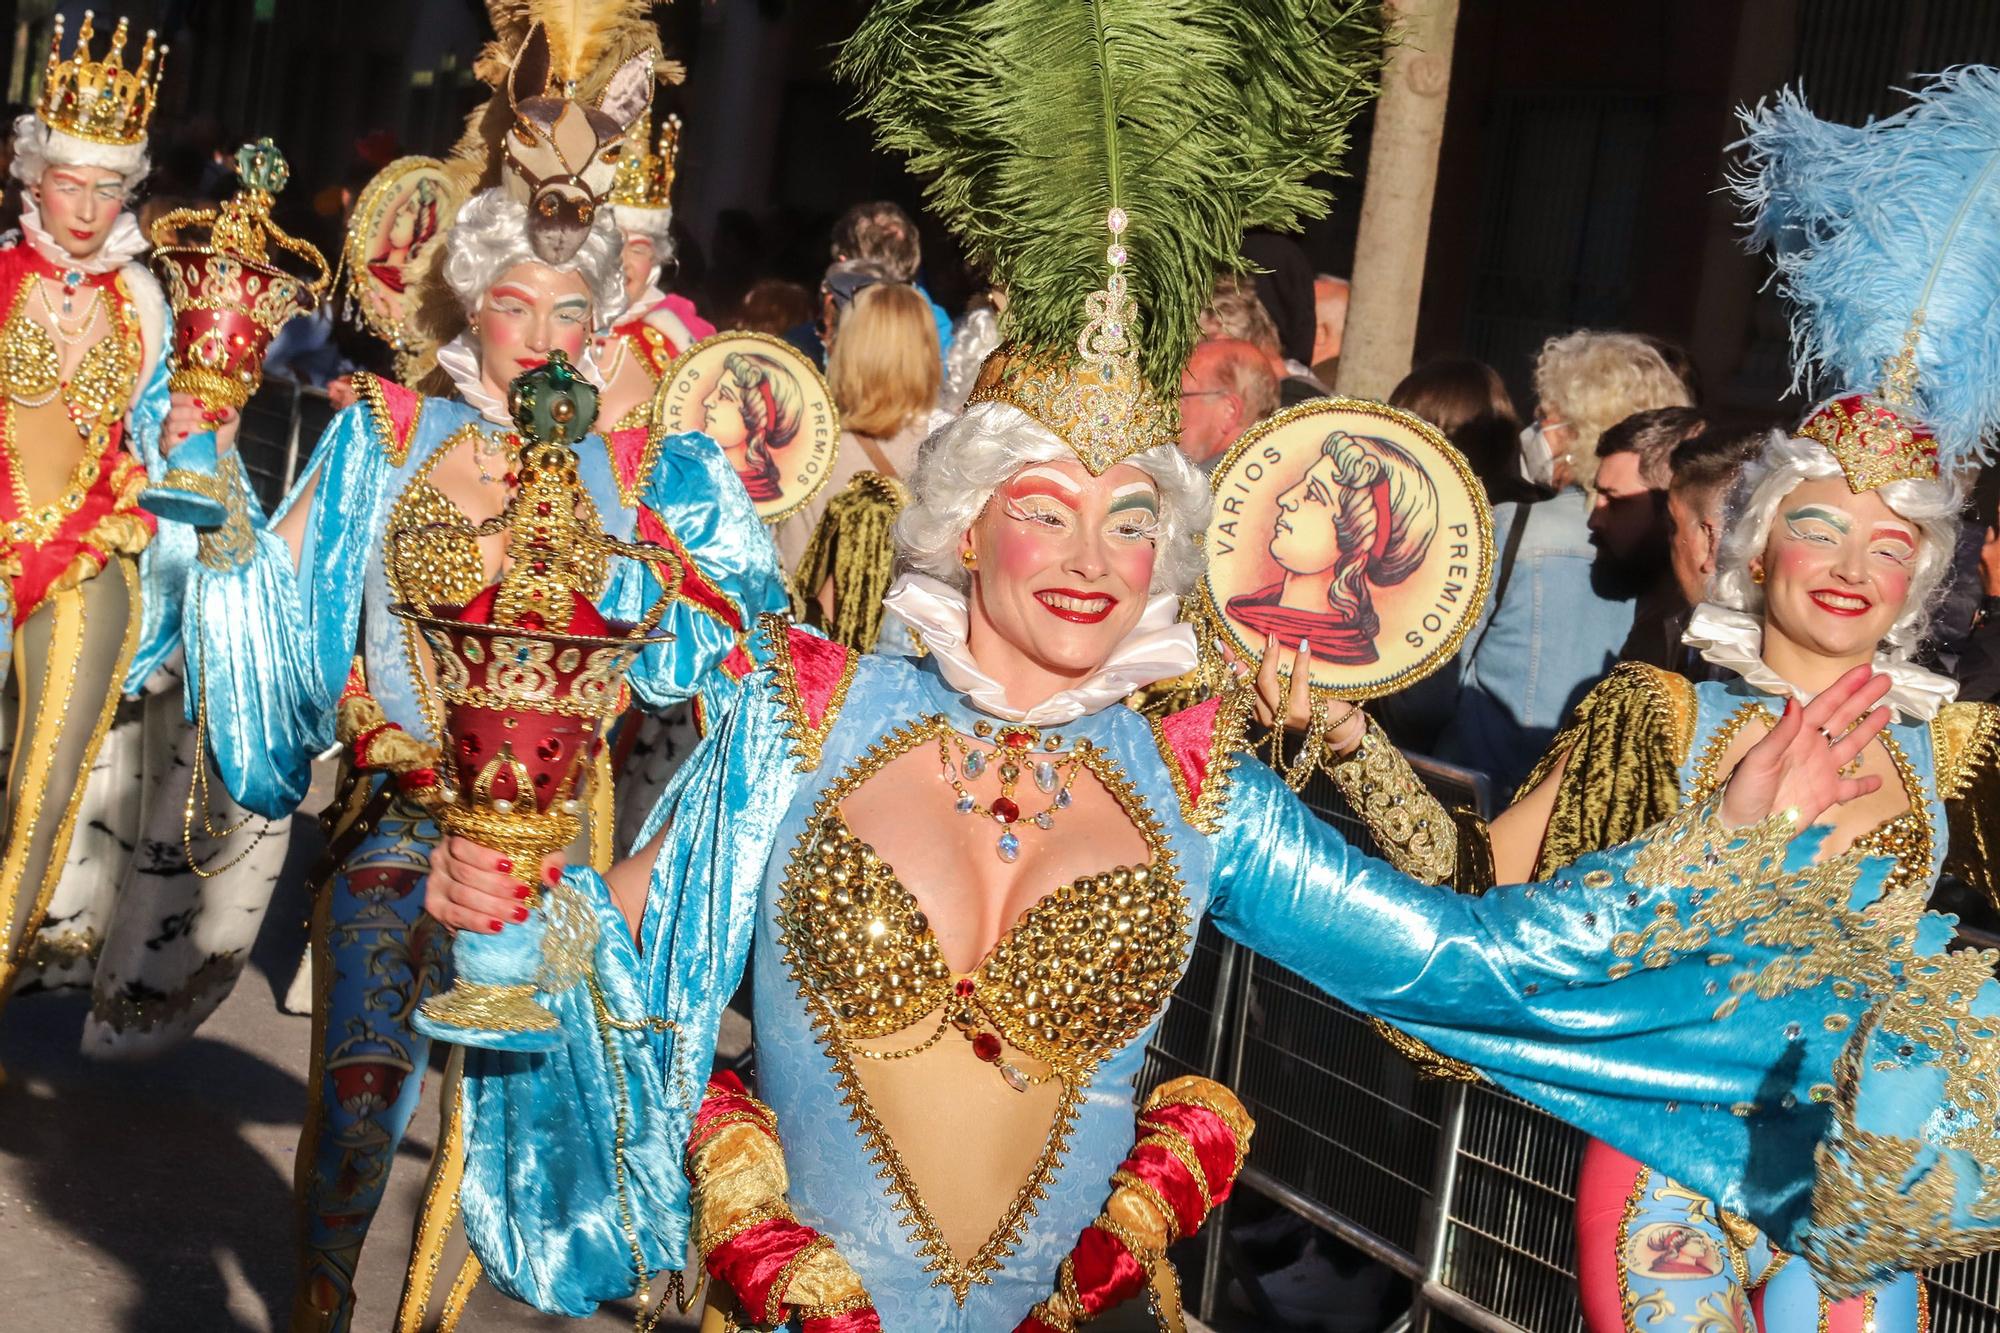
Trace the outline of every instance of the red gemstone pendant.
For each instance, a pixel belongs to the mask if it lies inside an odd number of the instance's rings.
[[[994,1034],[982,1031],[973,1036],[972,1043],[974,1054],[983,1061],[993,1063],[998,1062],[1001,1052],[1001,1045],[999,1040]]]
[[[991,805],[992,813],[998,821],[1004,824],[1011,824],[1019,818],[1020,811],[1017,803],[1008,797],[1002,796],[994,800]]]

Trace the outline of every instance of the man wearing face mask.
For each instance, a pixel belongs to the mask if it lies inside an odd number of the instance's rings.
[[[1615,663],[1634,625],[1632,590],[1604,591],[1589,520],[1599,441],[1607,429],[1638,412],[1691,405],[1687,386],[1651,342],[1626,333],[1579,331],[1548,341],[1538,358],[1534,376],[1538,402],[1535,420],[1522,435],[1524,477],[1554,494],[1540,501],[1495,506],[1494,539],[1499,557],[1487,606],[1460,660],[1458,707],[1439,747],[1442,758],[1492,774],[1497,790],[1511,790],[1552,739],[1558,724],[1586,689]]]

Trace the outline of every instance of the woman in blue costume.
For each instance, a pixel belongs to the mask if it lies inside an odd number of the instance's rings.
[[[247,505],[222,531],[205,537],[186,601],[189,672],[216,770],[242,805],[269,818],[289,813],[305,796],[313,759],[339,743],[345,759],[328,862],[313,916],[315,997],[312,1095],[296,1164],[303,1252],[293,1329],[346,1329],[352,1317],[355,1262],[419,1092],[430,1043],[409,1024],[418,1003],[450,981],[445,934],[423,912],[422,882],[439,832],[401,793],[403,777],[433,764],[438,727],[419,681],[429,653],[389,606],[404,599],[458,606],[496,578],[505,537],[470,539],[434,530],[397,543],[389,534],[428,523],[478,523],[503,512],[519,445],[505,405],[508,382],[558,349],[581,365],[594,327],[622,307],[620,237],[610,211],[587,196],[528,202],[534,182],[566,181],[604,189],[588,172],[648,104],[658,35],[637,18],[605,41],[609,79],[590,80],[595,53],[551,51],[543,28],[506,32],[511,99],[497,99],[510,140],[507,183],[472,196],[447,237],[441,275],[469,327],[437,354],[457,393],[425,398],[386,381],[360,377],[361,402],[334,418],[296,489],[270,521]],[[750,664],[745,639],[757,616],[787,605],[773,546],[718,449],[704,435],[655,436],[633,466],[621,466],[598,434],[579,447],[583,482],[603,528],[616,539],[660,541],[677,551],[686,579],[664,623],[673,639],[647,653],[630,678],[639,703],[654,710],[694,697],[720,715]],[[629,619],[657,593],[637,566],[613,574],[596,598],[607,617]],[[611,792],[606,768],[591,787],[592,824],[578,858],[609,864]],[[574,169],[555,158],[579,125],[594,145]],[[571,78],[605,92],[586,104],[552,93]],[[500,169],[478,141],[474,169]]]
[[[2000,71],[1972,66],[1931,82],[1906,112],[1859,129],[1823,124],[1792,93],[1746,117],[1748,160],[1737,181],[1758,244],[1775,247],[1785,292],[1794,300],[1799,377],[1841,390],[1811,410],[1790,437],[1774,436],[1740,481],[1708,599],[1695,609],[1685,640],[1730,676],[1700,684],[1644,666],[1622,666],[1590,693],[1490,834],[1491,861],[1500,880],[1546,873],[1583,853],[1619,842],[1716,790],[1793,699],[1808,700],[1859,662],[1892,676],[1893,723],[1855,758],[1856,771],[1882,779],[1875,792],[1830,812],[1830,843],[1893,858],[1896,867],[1875,913],[1883,929],[1909,929],[1944,872],[1991,896],[2000,888],[1991,853],[2000,837],[2000,708],[1954,701],[1955,683],[1915,665],[1954,552],[1966,473],[1986,455],[2000,412],[1993,320],[1999,299]],[[1598,1333],[1622,1333],[1681,1318],[1776,1333],[1917,1333],[1927,1325],[1925,1292],[1915,1271],[1900,1272],[1845,1301],[1827,1299],[1810,1268],[1715,1199],[1599,1141],[1585,1154],[1578,1189],[1579,1275],[1587,1324]],[[1387,777],[1386,785],[1422,798],[1413,780]],[[1372,737],[1370,751],[1393,763],[1393,751]]]
[[[474,1053],[466,1062],[463,1222],[495,1285],[544,1309],[580,1315],[681,1264],[692,1228],[681,1156],[724,1006],[747,965],[754,980],[758,1087],[785,1145],[786,1210],[837,1249],[890,1329],[1010,1330],[1044,1299],[1134,1139],[1135,1076],[1205,913],[1226,933],[1569,1120],[1671,1167],[1853,1283],[1918,1255],[1990,1244],[1991,1107],[1931,1061],[1941,1043],[1991,1068],[1976,997],[1989,960],[1922,957],[1950,932],[1936,920],[1895,938],[1869,934],[1863,916],[1885,867],[1853,856],[1817,863],[1784,814],[1732,833],[1787,805],[1808,820],[1879,785],[1837,774],[1886,721],[1869,707],[1889,684],[1858,670],[1772,730],[1722,791],[1625,847],[1587,857],[1547,881],[1474,899],[1445,895],[1358,854],[1239,747],[1246,703],[1233,694],[1151,723],[1121,703],[1133,689],[1191,669],[1195,644],[1175,613],[1198,568],[1206,489],[1174,446],[1172,413],[1150,385],[1178,383],[1210,265],[1231,256],[1246,209],[1240,175],[1163,183],[1080,151],[1067,184],[1046,153],[965,151],[957,127],[991,127],[988,81],[1075,60],[1037,105],[1139,105],[1158,120],[1115,130],[1122,161],[1160,168],[1162,140],[1189,148],[1181,169],[1260,163],[1265,184],[1326,157],[1326,143],[1274,143],[1277,123],[1314,136],[1325,122],[1265,115],[1261,46],[1232,47],[1148,11],[1160,48],[1102,47],[1089,25],[1123,14],[1118,5],[1049,7],[1038,26],[981,25],[977,60],[932,5],[897,1],[875,7],[848,50],[876,112],[931,170],[957,221],[1010,289],[1010,344],[988,365],[965,416],[928,442],[898,533],[907,574],[890,603],[930,650],[924,659],[863,657],[771,622],[772,657],[665,795],[639,852],[608,875],[572,866],[561,885],[594,907],[601,933],[587,980],[545,998],[571,1039],[545,1056]],[[432,914],[459,929],[488,930],[517,882],[487,850],[454,839],[441,850],[426,892]],[[1337,47],[1369,36],[1257,4],[1275,49],[1302,54],[1277,82],[1321,108],[1352,94]],[[1938,969],[1928,1026],[1868,1004],[1917,967]],[[910,88],[887,68],[964,76],[941,126],[935,87]],[[1055,284],[1093,274],[1101,291],[1049,291],[1026,256],[1067,252]],[[1098,200],[1105,229],[1064,242],[1080,197]],[[1869,1231],[1856,1209],[1862,1192],[1897,1225]],[[1067,185],[1070,207],[1023,202]],[[696,1227],[703,1255],[731,1237]]]

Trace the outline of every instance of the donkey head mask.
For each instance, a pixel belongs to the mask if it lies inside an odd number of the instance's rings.
[[[628,130],[650,111],[656,53],[642,52],[619,65],[592,106],[571,98],[569,88],[555,84],[548,35],[540,22],[533,25],[514,61],[508,83],[514,121],[505,139],[505,185],[509,195],[528,205],[530,243],[539,260],[552,265],[568,261],[581,246],[604,196],[612,188]]]

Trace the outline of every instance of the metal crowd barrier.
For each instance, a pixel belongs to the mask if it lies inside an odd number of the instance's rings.
[[[1254,1148],[1238,1187],[1268,1199],[1408,1279],[1410,1298],[1386,1326],[1387,1333],[1466,1328],[1484,1333],[1583,1333],[1575,1285],[1574,1185],[1586,1136],[1497,1088],[1424,1079],[1363,1018],[1293,974],[1203,927],[1186,977],[1149,1053],[1144,1086],[1184,1073],[1201,1073],[1231,1086],[1258,1121]],[[1930,1274],[1931,1333],[1987,1333],[2000,1326],[2000,1252]],[[1254,1275],[1243,1271],[1230,1239],[1227,1206],[1178,1258],[1201,1275],[1193,1312],[1213,1323],[1233,1278],[1256,1300]],[[1446,805],[1487,810],[1484,777],[1418,758],[1412,761]],[[1372,840],[1323,777],[1302,792],[1309,805],[1360,848],[1373,852]]]
[[[324,390],[283,380],[266,381],[245,407],[237,448],[252,487],[269,513],[287,495],[334,412]]]

